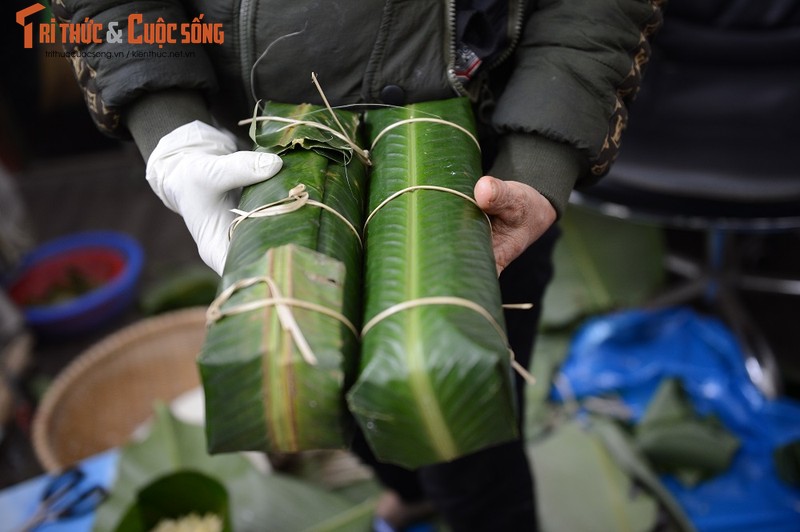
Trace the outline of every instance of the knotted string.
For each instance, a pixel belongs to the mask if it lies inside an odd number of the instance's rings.
[[[255,116],[255,111],[253,117],[249,119],[239,120],[238,125],[252,124],[269,121],[282,122],[287,124],[286,128],[294,126],[302,125],[316,128],[330,134],[346,143],[361,160],[367,166],[371,165],[368,151],[360,147],[347,133],[347,131],[341,123],[333,109],[330,105],[317,79],[316,74],[312,72],[312,82],[315,86],[326,107],[340,131],[338,131],[326,125],[315,121],[305,120],[275,116]],[[251,136],[254,136],[253,131],[251,128]],[[281,128],[277,131],[281,131],[285,128]],[[256,104],[256,111],[259,105]]]
[[[274,280],[268,276],[257,276],[238,280],[226,288],[209,306],[206,313],[206,323],[209,327],[224,317],[243,313],[267,307],[274,306],[282,329],[290,333],[304,360],[311,365],[316,365],[318,361],[311,348],[293,314],[290,307],[296,307],[321,313],[337,320],[346,326],[357,338],[358,334],[356,327],[342,314],[322,305],[307,301],[283,296]],[[250,287],[259,283],[264,283],[268,286],[269,297],[222,308],[237,291]]]
[[[231,212],[238,215],[230,224],[228,234],[229,239],[231,239],[234,231],[243,221],[249,218],[259,218],[276,216],[296,211],[306,205],[314,206],[325,210],[333,214],[343,221],[351,230],[355,234],[360,245],[363,245],[359,231],[351,222],[340,213],[331,207],[323,203],[317,201],[310,198],[305,185],[301,183],[290,190],[287,197],[256,208],[250,211],[245,211],[238,209],[231,209]]]

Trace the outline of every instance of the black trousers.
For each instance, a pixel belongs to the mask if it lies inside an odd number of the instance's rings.
[[[488,448],[450,462],[430,465],[413,472],[394,465],[377,462],[363,437],[359,432],[355,439],[353,449],[363,461],[371,466],[383,485],[395,491],[406,501],[411,502],[426,499],[432,501],[453,532],[504,532],[536,531],[537,523],[533,482],[523,440],[516,441]],[[509,341],[518,363],[528,367],[535,340],[544,290],[552,277],[552,251],[559,233],[558,227],[553,227],[501,273],[500,282],[504,303],[534,303],[533,310],[506,310],[506,317]],[[524,419],[524,380],[517,374],[517,397],[521,424]]]

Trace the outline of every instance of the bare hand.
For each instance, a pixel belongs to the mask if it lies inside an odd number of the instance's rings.
[[[555,209],[549,201],[537,191],[528,185],[514,181],[503,181],[490,176],[482,176],[475,186],[474,193],[476,201],[480,207],[492,220],[492,241],[498,275],[553,224],[557,217]]]

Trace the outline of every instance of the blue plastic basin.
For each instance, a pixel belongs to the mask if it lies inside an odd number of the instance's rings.
[[[22,310],[28,325],[38,333],[46,335],[69,335],[82,333],[101,326],[116,317],[129,308],[135,298],[144,259],[143,251],[137,241],[123,233],[108,231],[94,231],[69,235],[46,243],[36,248],[25,257],[8,285],[8,291],[11,298]]]

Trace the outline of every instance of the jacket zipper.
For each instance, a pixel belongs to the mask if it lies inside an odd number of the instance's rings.
[[[251,77],[254,60],[253,42],[251,33],[253,13],[255,5],[252,0],[241,0],[239,7],[238,37],[239,57],[241,63],[242,77],[245,93],[248,99],[253,97],[251,89],[252,85]]]
[[[521,36],[526,4],[526,0],[509,1],[509,32],[510,38],[508,46],[505,49],[487,68],[492,69],[501,64],[511,56],[517,45]]]
[[[525,10],[526,0],[509,1],[509,42],[504,51],[490,64],[484,68],[490,70],[498,66],[511,56],[521,36]],[[457,93],[463,96],[468,95],[468,91],[458,79],[455,73],[456,41],[456,0],[446,0],[447,10],[447,29],[450,40],[448,65],[447,70],[448,79]]]
[[[447,32],[449,39],[449,53],[447,69],[447,77],[456,93],[462,96],[469,95],[463,84],[458,79],[455,72],[456,44],[456,0],[446,0],[446,10]]]

